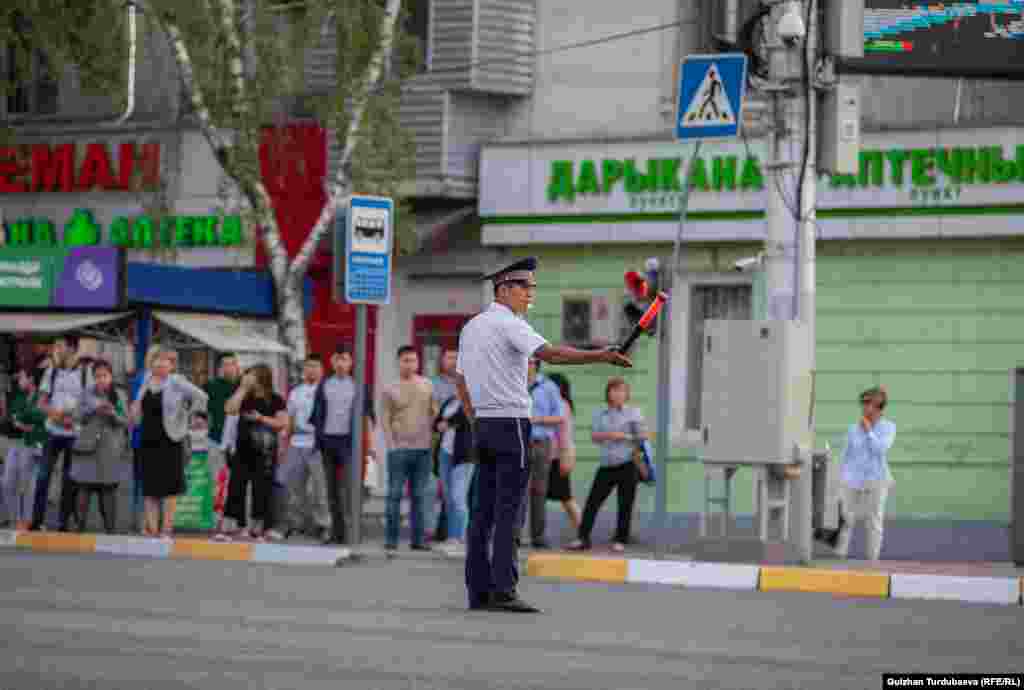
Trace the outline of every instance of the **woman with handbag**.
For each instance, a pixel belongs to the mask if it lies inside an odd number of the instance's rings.
[[[244,374],[239,388],[225,405],[226,415],[238,415],[236,449],[229,479],[225,516],[234,520],[238,524],[244,524],[246,513],[246,497],[251,483],[253,495],[252,515],[254,523],[247,535],[258,542],[268,538],[274,541],[282,541],[283,535],[274,530],[273,485],[279,446],[279,435],[289,424],[287,406],[283,398],[274,392],[272,370],[265,364],[256,364]],[[218,541],[229,541],[240,533],[236,531],[220,531],[215,537]]]
[[[626,406],[630,395],[630,387],[622,377],[613,377],[608,381],[605,394],[608,407],[594,412],[592,423],[592,441],[601,447],[601,465],[596,474],[585,507],[578,538],[567,549],[577,551],[591,549],[590,537],[598,511],[614,489],[618,491],[617,526],[611,551],[622,553],[630,540],[632,516],[637,486],[641,478],[635,453],[637,441],[647,438],[643,415],[638,408]]]
[[[84,532],[92,496],[96,495],[105,532],[111,534],[115,532],[117,523],[116,506],[116,494],[123,464],[129,447],[127,429],[129,424],[127,401],[122,393],[114,388],[112,367],[109,362],[98,360],[93,367],[94,384],[86,389],[82,407],[82,432],[72,448],[75,458],[70,476],[78,488],[79,530]]]
[[[442,435],[438,449],[438,470],[443,490],[443,498],[446,517],[447,538],[440,547],[452,555],[465,549],[465,533],[469,516],[468,493],[475,467],[472,461],[473,441],[469,420],[457,396],[451,396],[442,402],[439,413],[434,423],[434,429]]]
[[[551,373],[548,377],[559,389],[563,407],[562,422],[557,429],[555,443],[552,444],[552,457],[547,496],[548,500],[560,502],[568,517],[574,532],[578,532],[581,521],[579,506],[572,494],[571,474],[575,467],[576,455],[574,421],[575,408],[568,379],[562,373]]]
[[[145,506],[144,535],[154,537],[162,535],[164,539],[172,538],[177,497],[185,492],[185,440],[189,433],[190,412],[205,409],[208,399],[207,394],[180,375],[172,373],[177,354],[163,348],[154,361],[151,374],[140,389],[132,408],[132,419],[135,424],[141,425],[140,446],[141,465]],[[160,516],[163,512],[163,525],[160,529]]]

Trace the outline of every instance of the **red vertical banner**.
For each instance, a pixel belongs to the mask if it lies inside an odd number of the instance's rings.
[[[327,170],[327,133],[318,124],[290,124],[285,126],[264,128],[259,153],[262,179],[272,200],[283,242],[290,257],[295,256],[308,236],[327,200],[325,181]],[[261,245],[258,249],[258,263],[265,265],[266,258]]]
[[[297,254],[311,231],[327,201],[328,133],[317,123],[298,123],[263,129],[259,152],[262,178],[272,200],[283,243],[290,258]],[[327,254],[316,254],[307,273],[313,282],[312,308],[306,319],[309,352],[323,357],[327,366],[336,345],[342,342],[353,343],[355,332],[355,311],[353,306],[334,302],[332,291],[331,263]],[[372,387],[374,379],[377,307],[370,307],[368,311],[367,366],[368,381]],[[268,262],[264,247],[259,243],[256,250],[256,265],[266,269]]]

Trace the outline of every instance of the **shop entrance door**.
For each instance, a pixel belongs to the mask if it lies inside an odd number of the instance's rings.
[[[447,348],[457,349],[462,327],[475,315],[471,314],[462,314],[458,315],[416,315],[413,320],[413,344],[419,355],[421,363],[422,375],[428,378],[437,376],[439,368],[441,353]]]

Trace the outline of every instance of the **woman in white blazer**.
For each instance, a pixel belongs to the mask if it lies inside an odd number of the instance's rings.
[[[140,388],[132,409],[133,422],[141,427],[139,452],[141,457],[142,482],[145,505],[144,534],[151,537],[162,535],[168,539],[172,536],[177,497],[185,492],[184,466],[186,449],[185,440],[189,432],[189,421],[192,412],[205,411],[208,398],[205,392],[180,375],[172,373],[177,353],[163,349],[154,362],[151,374]],[[161,508],[163,513],[163,526],[160,530]]]

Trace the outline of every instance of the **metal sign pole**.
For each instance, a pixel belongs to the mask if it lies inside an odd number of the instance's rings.
[[[368,307],[364,304],[356,304],[356,330],[354,346],[354,359],[353,378],[356,389],[353,405],[352,424],[352,453],[351,460],[347,468],[348,476],[348,515],[346,519],[346,539],[349,547],[358,547],[361,542],[363,484],[362,479],[363,458],[365,453],[364,431],[364,410],[366,405],[365,396],[367,377],[367,363]]]
[[[671,432],[672,400],[671,395],[672,349],[672,313],[675,307],[675,285],[682,286],[680,262],[681,258],[681,248],[690,195],[689,177],[702,146],[702,142],[698,139],[684,172],[683,193],[680,207],[678,229],[671,263],[661,270],[664,291],[670,295],[670,303],[660,316],[659,330],[657,409],[657,425],[655,445],[657,476],[656,486],[655,534],[659,535],[664,531],[667,520],[667,507],[668,465],[671,446]],[[655,538],[656,557],[660,558],[662,554],[662,540]]]
[[[388,197],[354,196],[348,199],[345,229],[345,247],[344,262],[336,261],[337,282],[345,302],[354,306],[356,311],[353,378],[355,386],[352,420],[352,455],[347,469],[348,489],[346,528],[346,541],[352,549],[358,547],[361,541],[363,482],[363,464],[366,444],[364,436],[367,381],[368,377],[368,318],[367,305],[372,304],[379,306],[390,304],[392,262],[394,201]]]

